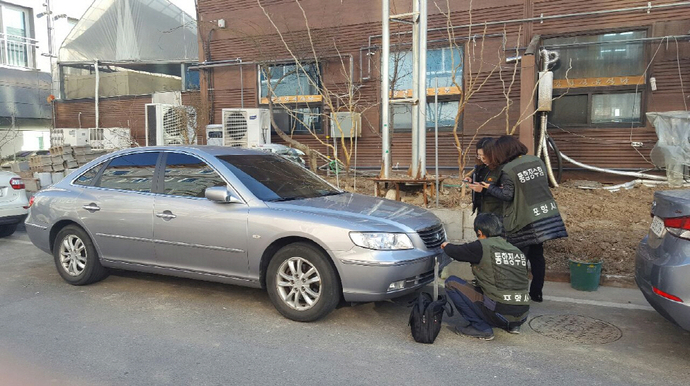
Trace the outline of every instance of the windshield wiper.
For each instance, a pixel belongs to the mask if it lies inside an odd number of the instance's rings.
[[[290,201],[300,199],[303,197],[297,196],[294,197],[285,197],[272,200],[269,201],[274,202],[281,202]]]
[[[340,191],[341,192],[335,191],[331,191],[333,192],[328,192],[321,195],[321,197],[337,195],[343,194],[346,192]]]

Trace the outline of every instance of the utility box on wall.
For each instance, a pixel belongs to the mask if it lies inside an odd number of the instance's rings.
[[[330,119],[331,137],[336,138],[344,138],[361,137],[361,114],[354,112],[338,112],[330,114]]]

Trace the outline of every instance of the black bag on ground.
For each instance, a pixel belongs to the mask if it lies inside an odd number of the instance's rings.
[[[440,331],[442,323],[442,319],[444,311],[451,317],[453,314],[453,309],[448,303],[445,296],[440,296],[437,300],[433,300],[431,295],[425,292],[421,292],[416,300],[412,304],[412,309],[409,320],[412,336],[416,342],[430,344],[434,342]]]

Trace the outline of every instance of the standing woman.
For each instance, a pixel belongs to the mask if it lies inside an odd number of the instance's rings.
[[[481,187],[491,196],[503,201],[503,221],[508,241],[523,251],[530,263],[533,279],[530,288],[530,296],[535,302],[543,301],[542,292],[545,273],[545,261],[543,253],[543,242],[568,236],[556,203],[550,191],[544,163],[537,156],[527,155],[527,147],[513,136],[504,135],[485,148],[484,152],[488,165],[502,165],[500,179],[495,184],[481,183]]]
[[[487,137],[483,137],[476,143],[477,158],[478,162],[474,169],[470,180],[466,179],[465,181],[472,184],[469,185],[472,190],[472,212],[485,213],[492,213],[496,215],[500,218],[502,217],[502,201],[488,194],[479,183],[484,182],[491,184],[497,182],[500,176],[501,170],[500,165],[488,165],[484,151],[484,149],[494,142],[494,139]]]

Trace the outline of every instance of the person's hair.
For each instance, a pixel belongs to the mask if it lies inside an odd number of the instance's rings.
[[[474,223],[474,227],[475,233],[480,230],[483,232],[481,233],[487,237],[503,236],[504,231],[503,224],[500,218],[496,215],[492,213],[481,213],[476,216]]]
[[[493,141],[494,139],[490,137],[483,137],[479,139],[476,144],[476,149],[478,150],[483,149]]]
[[[515,137],[510,135],[503,135],[484,148],[484,153],[490,167],[496,167],[509,162],[520,156],[527,154],[528,148]]]

